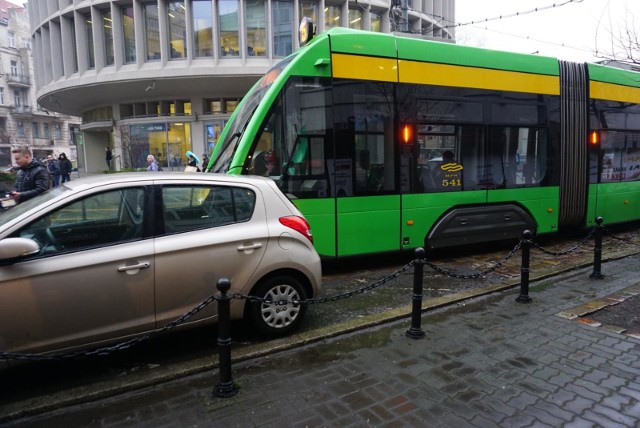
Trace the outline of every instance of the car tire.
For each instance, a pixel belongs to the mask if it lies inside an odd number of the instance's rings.
[[[284,336],[291,333],[298,327],[306,312],[306,305],[289,303],[283,304],[276,302],[299,300],[306,300],[307,295],[303,286],[299,280],[294,277],[285,275],[278,275],[266,279],[256,287],[250,295],[260,298],[268,299],[276,303],[269,303],[254,301],[248,301],[248,313],[250,321],[259,334],[271,337]]]

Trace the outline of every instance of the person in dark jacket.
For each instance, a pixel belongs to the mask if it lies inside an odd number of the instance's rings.
[[[46,164],[49,174],[52,179],[52,187],[58,187],[60,183],[60,170],[58,164],[58,160],[53,157],[52,155],[48,155],[47,159]]]
[[[70,181],[70,176],[72,169],[72,163],[67,157],[65,153],[61,153],[58,158],[59,162],[59,166],[60,172],[62,179],[61,183],[66,183],[64,182]]]
[[[50,188],[50,178],[46,167],[41,163],[33,158],[31,152],[27,147],[22,148],[17,148],[12,150],[12,154],[15,162],[18,166],[14,190],[9,194],[12,199],[19,203],[32,198]]]
[[[105,157],[107,166],[109,171],[111,170],[111,164],[113,157],[110,147],[106,146],[105,149]]]

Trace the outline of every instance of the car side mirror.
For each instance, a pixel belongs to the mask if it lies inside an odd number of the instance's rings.
[[[39,245],[35,240],[24,238],[6,238],[0,241],[0,262],[9,262],[38,253],[41,250]]]

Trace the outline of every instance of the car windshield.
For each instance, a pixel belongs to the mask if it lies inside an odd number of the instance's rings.
[[[4,210],[0,210],[0,224],[5,223],[17,217],[31,209],[47,202],[66,192],[72,190],[64,186],[58,186],[60,187],[53,188],[33,198],[23,202],[11,208]]]

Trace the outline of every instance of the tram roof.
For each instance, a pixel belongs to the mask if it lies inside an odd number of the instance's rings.
[[[379,33],[340,27],[335,27],[315,37],[317,39],[330,38],[331,52],[405,60],[502,70],[555,76],[559,75],[558,59],[551,57],[473,47],[423,39],[397,33],[393,34]],[[640,87],[640,73],[615,67],[592,63],[588,63],[589,76],[593,80],[635,87]]]

